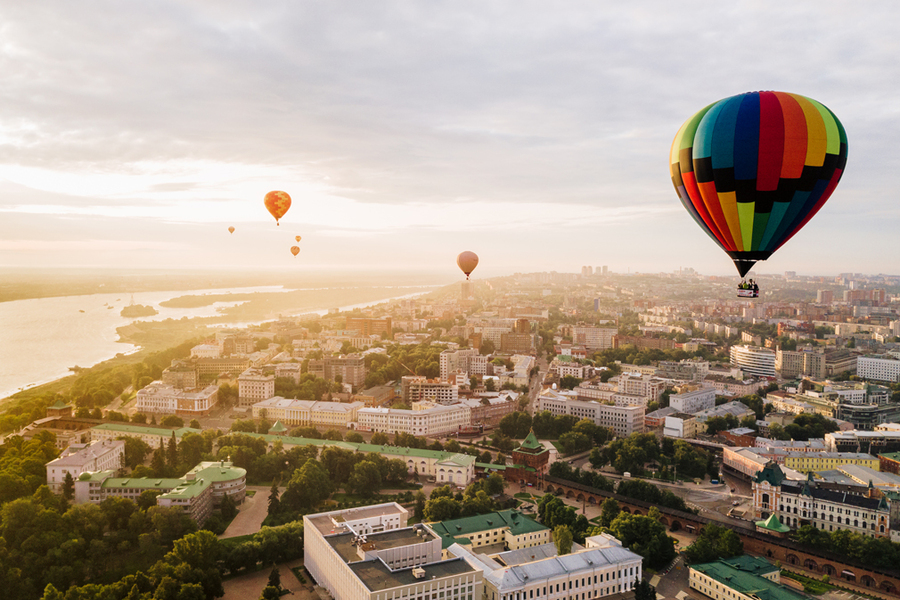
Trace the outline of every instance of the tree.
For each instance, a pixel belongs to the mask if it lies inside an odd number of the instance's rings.
[[[424,516],[424,512],[426,503],[426,498],[423,492],[418,491],[415,496],[415,501],[414,518],[418,521],[422,520]]]
[[[623,545],[644,558],[650,568],[656,569],[669,563],[675,558],[674,540],[666,534],[665,527],[652,517],[620,513],[618,517],[611,523],[610,528],[614,535],[621,541]]]
[[[620,507],[617,501],[612,498],[608,498],[602,503],[601,508],[602,510],[600,518],[600,523],[602,527],[610,527],[611,523],[616,519],[620,512]]]
[[[281,591],[281,587],[280,574],[279,569],[274,564],[269,576],[267,586],[275,587]]]
[[[554,544],[556,545],[557,551],[560,556],[570,553],[573,545],[573,534],[571,529],[565,525],[560,525],[553,529]]]
[[[193,429],[201,429],[201,425],[199,421],[196,419],[192,419],[189,423],[189,427]]]
[[[385,445],[389,442],[388,437],[385,433],[381,432],[376,432],[371,439],[371,444],[376,445]]]
[[[382,482],[381,472],[377,464],[369,460],[363,460],[355,465],[348,481],[348,486],[351,492],[367,497],[371,497],[380,491]]]
[[[432,498],[425,503],[424,512],[424,516],[425,520],[430,522],[447,520],[457,518],[461,513],[462,508],[461,503],[448,496],[442,496],[435,498],[432,493]]]
[[[177,443],[174,432],[173,432],[168,442],[166,454],[166,462],[170,473],[174,473],[178,464],[178,460]]]
[[[641,579],[636,582],[634,589],[634,600],[657,600],[656,588],[649,583],[646,579]]]
[[[686,560],[693,564],[711,562],[723,558],[729,558],[743,554],[743,543],[740,537],[733,531],[709,522],[703,527],[697,539],[684,550]]]
[[[70,505],[74,497],[74,480],[70,472],[67,471],[63,482],[62,499],[66,506]]]
[[[295,471],[281,498],[282,504],[295,511],[308,511],[324,501],[332,493],[332,484],[327,471],[315,459],[308,459],[303,466]]]
[[[150,465],[153,472],[156,477],[164,477],[166,474],[165,453],[163,444],[160,441],[160,445],[154,450]]]
[[[494,379],[492,378],[488,378],[488,379],[484,381],[485,390],[489,392],[493,392],[496,391],[496,384]],[[491,342],[487,342],[485,343],[489,343]]]
[[[220,506],[220,511],[223,519],[230,521],[235,517],[238,511],[237,507],[232,496],[226,493],[223,497]]]
[[[578,386],[583,380],[579,378],[570,375],[566,375],[560,378],[560,382],[559,387],[562,389],[566,389],[571,390]]]
[[[279,512],[280,506],[278,483],[277,481],[274,481],[270,489],[270,493],[268,499],[268,515],[272,516]]]
[[[184,427],[184,421],[182,418],[175,415],[167,415],[160,420],[160,425],[166,427],[174,429]]]
[[[349,442],[358,443],[363,443],[364,439],[362,435],[355,431],[349,431],[344,437],[345,441]]]

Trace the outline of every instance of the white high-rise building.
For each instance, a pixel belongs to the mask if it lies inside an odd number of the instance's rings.
[[[860,378],[895,383],[900,381],[900,360],[892,357],[864,356],[860,356],[857,360],[857,374]]]
[[[761,377],[776,377],[776,372],[775,368],[776,356],[775,352],[769,349],[760,347],[741,345],[736,345],[731,347],[730,352],[730,360],[731,364],[741,367],[744,372]]]

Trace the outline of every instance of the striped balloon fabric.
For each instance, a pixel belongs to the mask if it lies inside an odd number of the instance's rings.
[[[766,259],[786,242],[816,214],[833,192],[843,173],[847,157],[847,137],[842,124],[828,108],[816,101],[797,94],[766,91],[741,94],[721,100],[702,109],[685,122],[674,139],[670,154],[671,178],[684,206],[695,220],[734,261],[743,277],[757,261]]]

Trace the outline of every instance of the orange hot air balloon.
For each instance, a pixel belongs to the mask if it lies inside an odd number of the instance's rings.
[[[289,209],[291,205],[291,198],[286,192],[280,191],[271,191],[265,195],[264,203],[267,209],[276,220],[276,224],[279,225],[278,221]]]
[[[301,235],[300,237],[299,235],[295,237],[296,242],[300,242],[301,240]]]
[[[466,275],[468,280],[471,273],[477,266],[479,261],[478,257],[474,252],[468,251],[464,251],[457,256],[457,263],[459,267]]]
[[[232,226],[231,225],[228,229],[228,230],[232,235],[235,230],[236,229]]]
[[[300,250],[301,249],[297,246],[292,246],[290,249],[291,253],[295,256],[297,256],[299,254]]]

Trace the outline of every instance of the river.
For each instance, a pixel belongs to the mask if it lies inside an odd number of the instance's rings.
[[[220,316],[220,308],[234,306],[244,301],[220,302],[198,308],[168,308],[159,306],[160,302],[184,295],[293,291],[280,286],[151,292],[134,293],[133,303],[153,306],[160,313],[154,316],[134,318],[122,317],[119,311],[133,301],[130,294],[101,294],[20,300],[0,303],[0,400],[25,388],[55,380],[70,374],[69,367],[76,366],[88,367],[113,357],[118,353],[132,353],[140,348],[131,344],[118,342],[117,328],[138,320],[142,321]],[[364,303],[339,307],[344,310],[369,306],[394,299],[417,296],[427,292],[418,292]],[[246,326],[245,322],[220,323],[216,326]],[[327,313],[328,308],[304,312]]]

